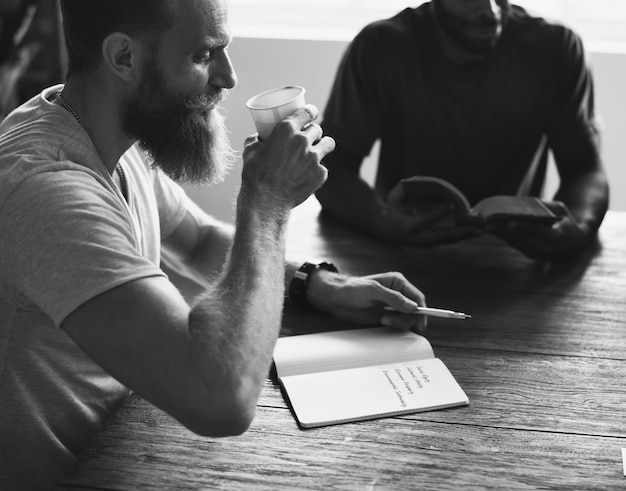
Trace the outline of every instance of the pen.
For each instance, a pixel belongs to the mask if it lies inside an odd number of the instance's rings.
[[[471,318],[471,315],[451,310],[434,308],[424,307],[417,307],[417,314],[430,316],[435,317],[457,319],[466,319]],[[389,307],[385,307],[385,310],[391,311],[395,311],[395,309]]]

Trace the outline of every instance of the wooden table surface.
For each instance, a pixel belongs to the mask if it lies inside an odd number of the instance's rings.
[[[248,432],[236,438],[214,439],[198,437],[136,395],[131,396],[102,433],[82,455],[78,467],[58,485],[58,489],[136,490],[140,489],[397,490],[480,489],[516,490],[551,489],[586,490],[626,489],[620,450],[626,446],[626,212],[609,212],[601,228],[597,245],[585,257],[573,262],[548,264],[531,261],[491,236],[423,251],[387,245],[347,230],[319,215],[319,206],[313,198],[295,210],[290,221],[289,255],[302,260],[332,260],[344,273],[367,274],[391,270],[401,271],[426,293],[429,305],[472,313],[472,319],[464,321],[431,318],[425,335],[468,395],[470,406],[307,430],[299,429],[280,391],[274,372],[270,374],[258,405],[257,417]],[[285,311],[283,334],[340,329],[347,326],[322,314]]]

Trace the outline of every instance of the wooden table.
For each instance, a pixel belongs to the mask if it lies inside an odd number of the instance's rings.
[[[346,230],[325,218],[318,218],[319,204],[312,199],[294,211],[290,224],[289,253],[300,259],[331,259],[344,273],[367,274],[390,270],[401,271],[426,293],[429,305],[472,313],[472,320],[458,321],[431,318],[425,335],[469,396],[470,406],[308,430],[299,429],[272,374],[267,380],[252,427],[241,437],[221,439],[202,438],[191,433],[166,414],[132,395],[91,447],[82,454],[79,466],[58,487],[62,489],[134,490],[141,489],[255,489],[282,490],[311,489],[366,490],[465,489],[529,490],[534,489],[626,489],[621,453],[626,444],[626,213],[610,212],[605,219],[596,248],[576,262],[549,264],[533,262],[491,236],[429,250],[415,250],[387,245]],[[345,328],[340,322],[322,315],[285,312],[284,334]]]

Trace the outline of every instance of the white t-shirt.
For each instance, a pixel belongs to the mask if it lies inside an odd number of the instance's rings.
[[[68,314],[87,301],[112,288],[137,279],[164,274],[159,267],[160,241],[180,225],[188,200],[182,189],[159,171],[152,169],[139,149],[133,147],[120,159],[128,182],[129,203],[125,201],[99,157],[87,133],[66,109],[48,100],[61,86],[46,90],[20,107],[0,125],[0,489],[36,489],[60,476],[73,465],[78,454],[128,394],[128,389],[107,374],[81,351],[59,327]]]

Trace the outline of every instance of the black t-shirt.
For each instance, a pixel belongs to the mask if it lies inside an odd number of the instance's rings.
[[[472,203],[494,194],[515,194],[544,136],[557,161],[576,154],[577,145],[587,146],[596,131],[591,73],[586,63],[581,39],[569,29],[530,15],[518,7],[514,7],[497,46],[482,63],[466,70],[452,64],[444,55],[437,40],[431,6],[427,3],[415,9],[406,9],[392,18],[375,22],[365,27],[352,42],[342,60],[323,118],[324,131],[350,152],[366,156],[377,139],[382,140],[376,186],[383,196],[402,178],[418,174],[437,176],[448,180],[461,189]],[[543,178],[547,153],[543,153],[534,193],[538,193]]]

